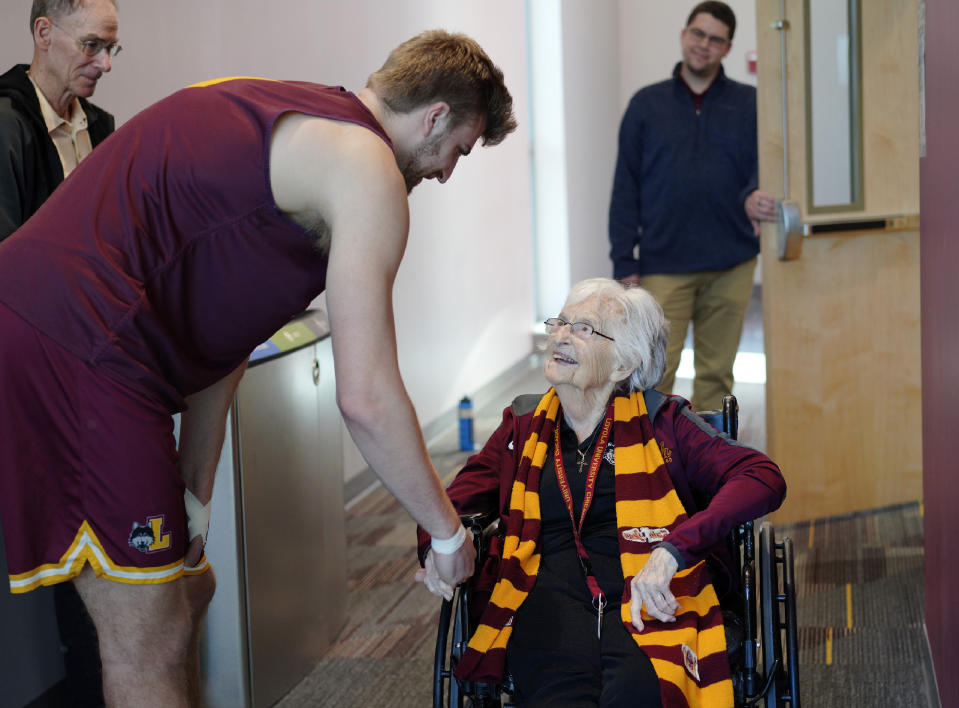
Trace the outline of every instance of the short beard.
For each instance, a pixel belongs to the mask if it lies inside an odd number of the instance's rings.
[[[398,156],[398,166],[405,181],[408,195],[417,186],[428,173],[423,172],[422,161],[424,157],[434,157],[439,154],[441,142],[448,131],[445,131],[441,134],[436,134],[423,139],[413,150],[410,154]]]
[[[695,68],[688,62],[684,60],[683,64],[686,70],[692,75],[702,79],[708,78],[718,72],[718,68],[714,66],[709,66],[701,68]]]

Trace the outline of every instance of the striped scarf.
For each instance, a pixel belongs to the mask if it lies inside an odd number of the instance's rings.
[[[642,614],[645,629],[641,634],[632,626],[630,608],[630,581],[645,564],[656,543],[688,518],[664,464],[641,391],[614,398],[612,439],[614,444],[616,517],[625,587],[621,608],[622,622],[651,661],[660,683],[663,708],[712,708],[734,705],[722,618],[716,594],[703,561],[675,574],[670,586],[680,606],[675,622],[664,623]],[[505,670],[506,645],[511,634],[514,615],[533,587],[539,567],[540,512],[539,493],[540,477],[560,408],[559,399],[554,389],[549,389],[536,408],[512,488],[499,576],[488,604],[455,672],[458,678],[500,680]]]

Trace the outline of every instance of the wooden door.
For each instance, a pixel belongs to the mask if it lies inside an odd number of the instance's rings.
[[[767,372],[767,452],[781,465],[788,484],[787,501],[773,519],[779,523],[818,518],[921,499],[921,406],[918,208],[919,107],[917,6],[915,0],[861,0],[861,45],[863,208],[825,215],[811,215],[808,201],[804,0],[785,0],[788,31],[772,27],[781,19],[779,1],[757,0],[758,102],[760,186],[782,198],[784,189],[783,122],[780,31],[787,32],[788,175],[791,200],[797,202],[803,223],[889,218],[890,229],[849,231],[803,238],[797,260],[778,260],[776,225],[764,225],[762,235],[762,294]]]

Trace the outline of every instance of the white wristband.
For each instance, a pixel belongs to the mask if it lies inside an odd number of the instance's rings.
[[[467,537],[467,533],[465,527],[460,525],[455,535],[447,539],[443,539],[431,538],[431,546],[432,550],[438,553],[446,555],[455,553],[463,544]]]
[[[184,498],[186,513],[188,524],[188,542],[198,535],[202,536],[205,545],[209,528],[211,512],[211,501],[205,505],[201,504],[189,489],[185,489]]]

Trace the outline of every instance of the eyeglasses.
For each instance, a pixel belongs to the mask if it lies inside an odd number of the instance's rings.
[[[708,39],[709,45],[714,48],[721,48],[728,44],[730,40],[716,35],[710,35],[698,28],[688,28],[687,30],[697,42],[701,44],[704,39]]]
[[[547,334],[551,334],[556,330],[564,326],[569,325],[573,334],[582,339],[589,339],[594,334],[598,335],[611,341],[615,341],[613,338],[598,331],[588,323],[582,322],[571,323],[559,318],[548,318],[544,323]]]
[[[100,38],[86,39],[82,40],[78,39],[51,20],[51,24],[65,34],[73,39],[77,44],[81,52],[88,57],[94,57],[102,51],[106,51],[108,56],[112,58],[116,56],[122,49],[121,45],[116,41],[108,42]]]

